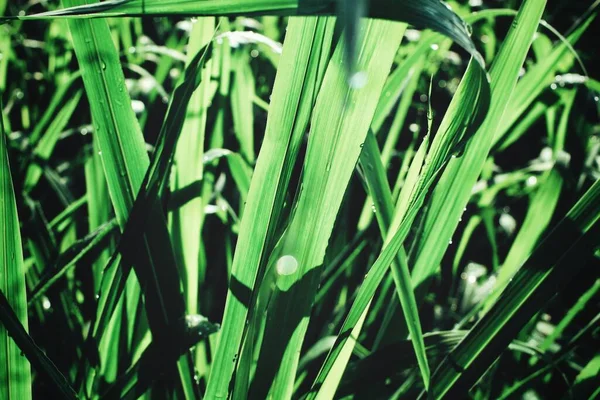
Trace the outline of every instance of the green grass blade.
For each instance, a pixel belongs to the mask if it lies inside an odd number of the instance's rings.
[[[0,318],[3,328],[0,334],[5,335],[10,331],[11,341],[16,350],[14,354],[3,359],[4,366],[2,373],[2,394],[4,399],[17,399],[21,400],[31,399],[31,380],[29,362],[33,365],[37,372],[44,373],[55,384],[58,391],[67,399],[73,400],[78,398],[75,391],[71,387],[65,377],[45,354],[34,342],[19,319],[5,295],[3,291],[0,291]]]
[[[479,320],[462,342],[437,368],[432,378],[433,385],[431,391],[434,398],[459,395],[468,389],[488,368],[535,313],[539,311],[557,291],[563,288],[592,255],[597,245],[597,237],[599,233],[600,205],[600,181],[596,181],[593,185],[545,240],[536,249],[532,255],[519,270],[494,305],[483,318]]]
[[[206,46],[203,52],[198,52],[186,70],[186,75],[183,81],[176,89],[168,109],[167,114],[159,135],[152,162],[148,168],[142,183],[140,191],[131,209],[129,217],[124,227],[118,250],[111,261],[111,273],[115,273],[114,266],[118,264],[118,253],[130,262],[125,262],[125,266],[134,263],[137,256],[128,246],[134,241],[140,230],[143,230],[144,226],[153,223],[150,216],[154,212],[160,212],[157,201],[165,188],[167,182],[168,172],[175,152],[176,144],[185,121],[185,115],[190,98],[200,82],[202,61],[206,58],[210,46]],[[117,282],[109,285],[111,293],[116,293],[114,287],[118,287],[122,282],[122,275]],[[103,311],[103,314],[110,314],[111,311]]]
[[[136,194],[143,180],[149,161],[142,135],[131,106],[131,101],[127,92],[121,67],[106,21],[101,20],[91,21],[69,21],[76,54],[80,62],[87,96],[95,101],[90,101],[90,107],[95,126],[95,134],[98,140],[110,193],[119,225],[124,228]],[[149,220],[149,233],[145,236],[148,243],[145,251],[146,257],[139,259],[137,272],[141,274],[138,278],[142,281],[152,280],[151,273],[160,278],[160,285],[153,285],[156,290],[152,296],[147,293],[146,301],[151,314],[157,316],[151,319],[155,325],[155,334],[160,337],[171,319],[179,319],[183,311],[179,290],[177,274],[169,273],[175,264],[172,253],[164,250],[165,238],[167,234],[165,220],[159,208],[155,208],[154,217]],[[76,5],[78,0],[66,0],[66,4]],[[169,291],[175,295],[164,295],[163,290]],[[151,244],[153,240],[157,241],[155,247]],[[165,265],[157,268],[152,265]]]
[[[374,209],[380,228],[381,233],[383,238],[393,235],[394,231],[388,232],[394,215],[394,209],[391,193],[375,138],[372,134],[368,134],[359,160],[373,203]],[[430,371],[426,356],[419,314],[410,277],[405,250],[401,249],[396,262],[392,264],[392,274],[405,318],[414,347],[425,388],[429,386]],[[325,383],[324,388],[326,394],[327,387]],[[358,336],[353,332],[352,337]]]
[[[360,147],[365,138],[382,89],[406,25],[383,22],[369,21],[362,26],[357,65],[363,70],[368,78],[364,88],[354,89],[346,85],[346,70],[338,66],[343,63],[344,51],[342,46],[338,45],[325,75],[322,88],[316,102],[303,173],[300,193],[295,205],[292,219],[269,259],[268,279],[274,279],[273,289],[263,282],[264,290],[273,290],[266,313],[273,322],[287,314],[285,325],[267,322],[262,346],[269,346],[271,352],[262,354],[258,361],[255,381],[251,389],[252,395],[260,398],[269,393],[277,398],[287,398],[291,397],[299,352],[308,322],[308,315],[318,284],[319,274],[331,232],[346,186],[360,154]],[[298,266],[290,275],[277,272],[278,260],[291,257]],[[278,358],[282,358],[282,365],[276,372],[271,368]],[[386,38],[384,46],[375,46],[375,41],[381,41],[382,36]],[[310,233],[305,233],[310,226]]]
[[[567,38],[567,42],[561,42],[554,48],[550,54],[545,57],[526,73],[519,81],[512,95],[503,118],[503,122],[496,132],[493,143],[495,145],[502,141],[511,126],[516,122],[539,95],[544,90],[554,81],[555,71],[559,63],[566,55],[570,55],[571,46],[577,42],[593,21],[595,18],[595,14],[583,23]]]
[[[45,134],[41,137],[33,151],[33,156],[38,159],[45,161],[49,159],[59,139],[60,134],[67,124],[79,102],[82,94],[82,90],[77,90],[65,102],[62,108],[53,116],[53,120],[49,125]],[[33,164],[27,170],[24,185],[24,190],[29,191],[36,185],[43,172],[39,165]]]
[[[383,382],[387,379],[396,380],[399,373],[405,370],[416,368],[418,363],[414,353],[413,345],[410,340],[401,340],[370,353],[367,357],[354,361],[349,365],[347,373],[344,377],[338,395],[342,396],[360,392],[368,394],[371,388],[375,387],[379,382]],[[465,337],[466,331],[453,330],[428,333],[423,336],[428,359],[435,362],[447,354]],[[393,359],[388,356],[394,354]]]
[[[522,226],[514,240],[513,245],[500,269],[494,289],[495,295],[488,296],[485,303],[489,306],[496,300],[497,296],[504,288],[516,271],[528,257],[542,235],[550,223],[553,214],[562,188],[563,180],[559,172],[553,169],[544,175],[541,180],[540,186],[532,197],[529,209]]]
[[[290,19],[273,91],[265,135],[250,186],[234,257],[227,300],[214,364],[211,369],[206,395],[207,398],[223,398],[227,396],[241,348],[243,333],[248,315],[248,308],[261,263],[265,262],[265,252],[271,241],[278,219],[278,213],[282,206],[292,168],[295,162],[323,72],[324,57],[328,57],[328,44],[333,32],[327,29],[327,19]]]
[[[575,305],[571,307],[563,319],[557,324],[553,330],[543,341],[539,346],[540,350],[545,351],[549,349],[561,335],[565,334],[565,330],[573,321],[585,308],[588,304],[600,291],[600,279],[597,279],[592,285],[577,301]]]
[[[181,134],[178,142],[174,159],[172,189],[177,190],[203,179],[204,169],[204,149],[207,113],[207,109],[210,99],[210,76],[212,63],[209,59],[205,64],[201,84],[191,97]],[[206,200],[202,198],[195,198],[188,202],[182,207],[172,213],[171,218],[171,236],[176,250],[181,260],[184,291],[186,298],[186,308],[189,314],[198,314],[198,290],[204,279],[204,273],[199,262],[200,240],[204,216],[203,210]],[[190,63],[197,53],[212,39],[215,29],[215,23],[214,18],[202,18],[193,24],[187,51]]]
[[[424,184],[421,191],[416,194],[408,210],[397,231],[383,250],[365,277],[348,314],[343,324],[335,344],[326,359],[307,398],[315,398],[317,392],[326,378],[340,353],[349,339],[350,333],[361,317],[364,311],[369,305],[379,285],[385,276],[387,269],[398,253],[410,230],[412,224],[425,199],[426,195],[434,180],[432,180]]]
[[[454,159],[450,162],[432,196],[421,234],[422,239],[417,242],[413,272],[413,283],[418,291],[417,298],[421,298],[427,287],[427,282],[434,274],[446,250],[470,196],[472,188],[480,174],[491,147],[495,132],[501,121],[517,81],[519,72],[525,58],[545,5],[545,1],[534,0],[526,2],[517,16],[505,41],[490,70],[491,82],[491,102],[489,111],[482,126],[467,145],[462,156]],[[468,110],[458,103],[454,112],[463,113]],[[446,146],[440,146],[436,152],[448,152]],[[456,123],[452,117],[447,123],[451,127]],[[447,113],[440,129],[444,126],[446,119],[453,113]]]
[[[100,251],[113,236],[117,232],[118,224],[114,220],[100,226],[87,237],[76,242],[69,248],[58,256],[55,266],[51,269],[51,273],[42,277],[37,285],[31,292],[29,303],[31,304],[37,300],[62,277],[72,268],[75,267],[76,263],[81,263],[82,261],[91,262],[99,255]]]
[[[92,232],[110,219],[112,211],[112,207],[102,164],[102,160],[99,147],[96,139],[93,139],[92,148],[92,153],[85,165],[85,171],[86,187],[88,195],[87,203],[89,232]],[[111,245],[107,246],[93,265],[94,292],[98,294],[102,277],[102,271],[109,259],[115,243],[111,243]]]
[[[600,389],[597,384],[597,379],[600,374],[600,355],[595,355],[584,367],[575,379],[571,392],[572,398],[589,399],[596,399],[600,394]]]
[[[275,2],[268,0],[240,0],[223,4],[222,0],[210,0],[199,2],[192,2],[184,0],[131,0],[127,1],[117,0],[110,0],[102,2],[27,16],[19,16],[20,19],[44,19],[62,17],[80,18],[95,17],[114,17],[170,14],[175,15],[203,16],[214,15],[334,15],[336,2],[332,0],[283,0]],[[478,54],[464,22],[448,7],[441,7],[438,0],[406,0],[402,2],[396,2],[392,0],[372,0],[368,6],[364,16],[406,22],[419,28],[428,28],[439,32],[449,37],[473,55]],[[483,62],[482,58],[478,55],[478,61]]]
[[[368,307],[375,292],[393,258],[397,255],[408,233],[409,228],[422,204],[429,189],[448,159],[469,139],[469,133],[478,127],[486,110],[489,99],[489,88],[484,71],[480,67],[478,63],[472,61],[462,82],[460,94],[453,99],[453,103],[459,103],[459,99],[464,96],[470,99],[470,103],[474,105],[475,112],[471,109],[456,113],[456,105],[451,105],[446,116],[448,120],[442,123],[441,134],[437,135],[428,154],[428,163],[415,189],[408,196],[409,200],[404,213],[396,212],[395,219],[392,223],[392,231],[396,232],[373,265],[366,277],[360,289],[349,313],[341,329],[336,343],[327,358],[313,385],[309,398],[314,398],[333,366],[337,358],[349,339],[350,333],[361,317],[364,310]]]
[[[255,81],[253,73],[249,63],[249,54],[244,52],[237,52],[232,60],[232,66],[234,74],[231,91],[231,106],[232,116],[235,132],[240,145],[240,152],[245,159],[252,164],[255,162],[254,140],[254,114],[253,109],[254,105],[253,100],[255,96]]]
[[[12,325],[17,325],[22,328],[25,334],[28,326],[25,275],[21,237],[14,190],[10,168],[6,141],[7,137],[4,128],[4,116],[0,114],[0,220],[2,224],[0,230],[0,292],[4,301],[0,313],[2,317],[2,325],[0,329],[0,397],[7,400],[20,399],[31,399],[31,373],[29,363],[13,340],[17,335],[13,326],[7,325],[7,319],[14,321]]]

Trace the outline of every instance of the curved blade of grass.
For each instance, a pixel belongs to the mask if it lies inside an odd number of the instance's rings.
[[[227,15],[231,16],[246,15],[335,15],[336,0],[281,0],[276,2],[269,0],[241,0],[225,2],[218,0],[193,1],[185,0],[110,0],[97,3],[26,16],[19,16],[18,19],[45,19],[61,17],[81,18],[96,17],[111,17],[161,15],[167,14],[172,15],[206,16],[213,15]],[[437,0],[405,0],[400,2],[392,0],[371,0],[364,15],[368,17],[406,22],[422,29],[432,29],[449,37],[473,55],[478,54],[465,24],[449,7],[444,6]],[[478,60],[483,66],[483,59],[479,56]]]
[[[0,114],[0,221],[2,221],[0,231],[0,293],[3,299],[0,315],[2,322],[0,329],[0,397],[7,400],[20,399],[31,399],[31,374],[29,362],[12,338],[17,339],[19,330],[25,335],[28,325],[26,291],[21,237],[14,190],[9,162],[6,142],[7,136],[4,130],[4,116]]]
[[[359,320],[363,312],[368,306],[386,272],[392,260],[396,257],[427,194],[432,185],[437,179],[442,169],[460,145],[469,138],[471,132],[477,129],[486,111],[489,100],[489,87],[486,79],[486,75],[477,62],[472,60],[445,117],[453,120],[441,123],[448,128],[435,138],[428,156],[428,163],[422,172],[415,187],[408,196],[408,201],[404,212],[396,212],[391,229],[396,232],[389,240],[365,278],[353,303],[350,311],[344,322],[336,343],[329,354],[314,383],[308,398],[315,398],[317,392],[326,378],[334,363],[348,339],[350,332]],[[465,104],[472,104],[468,110],[459,106],[465,98],[470,100]]]
[[[446,397],[461,396],[477,381],[535,313],[545,306],[550,298],[567,285],[570,281],[585,264],[598,246],[597,239],[600,232],[600,181],[596,181],[593,185],[542,243],[536,249],[532,255],[518,271],[492,308],[476,324],[465,338],[439,366],[432,377],[433,384],[429,395],[436,399]]]
[[[517,270],[528,257],[548,226],[554,213],[563,185],[563,179],[558,170],[554,168],[543,175],[540,185],[536,192],[532,197],[529,208],[522,226],[514,241],[498,274],[492,294],[485,299],[484,311],[489,309]],[[565,138],[567,134],[568,121],[575,98],[575,90],[568,92],[565,105],[553,145],[555,153],[563,151]]]
[[[451,160],[433,194],[420,236],[416,243],[414,267],[412,273],[413,283],[417,289],[417,299],[421,299],[426,290],[427,282],[434,274],[446,250],[469,198],[473,187],[482,169],[491,148],[495,131],[501,123],[504,113],[517,82],[519,72],[527,54],[531,42],[540,20],[545,4],[543,0],[526,1],[513,23],[508,35],[495,59],[490,71],[491,81],[491,99],[490,109],[482,125],[467,145],[462,156]],[[440,127],[442,133],[447,123],[450,127],[456,122],[452,119],[446,122],[447,118],[452,115],[447,113]],[[449,151],[443,145],[437,151]],[[461,105],[459,110],[465,106]]]
[[[545,337],[539,348],[543,351],[548,350],[555,342],[559,337],[565,333],[565,330],[573,321],[585,308],[588,304],[600,291],[600,279],[597,279],[592,285],[577,301],[575,305],[570,308],[562,320],[557,324],[549,335]]]
[[[105,282],[108,293],[106,302],[99,313],[101,321],[106,320],[114,308],[114,303],[120,292],[126,272],[118,273],[116,267],[119,263],[118,254],[123,255],[124,269],[135,261],[137,254],[131,251],[126,247],[135,241],[141,227],[152,222],[151,214],[156,210],[156,201],[166,186],[169,168],[175,152],[176,144],[185,121],[185,116],[189,100],[200,82],[202,61],[206,58],[210,46],[206,46],[204,51],[198,52],[186,69],[184,80],[175,90],[164,122],[160,132],[153,159],[140,186],[141,187],[124,228],[118,247],[105,274],[109,273],[117,277],[113,280],[109,279]],[[97,320],[95,332],[102,328]]]

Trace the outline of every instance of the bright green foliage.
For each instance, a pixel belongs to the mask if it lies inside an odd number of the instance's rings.
[[[585,71],[599,57],[584,44],[596,19],[598,2],[573,2],[573,11],[547,6],[545,0],[506,1],[492,9],[489,2],[420,0],[65,0],[61,3],[0,0],[0,86],[2,93],[2,136],[0,140],[0,280],[1,397],[168,399],[251,399],[574,398],[597,398],[597,335],[600,191],[598,82]]]
[[[30,364],[9,333],[6,316],[5,301],[14,311],[14,315],[26,331],[28,325],[26,291],[25,286],[25,269],[21,244],[21,237],[15,199],[15,195],[9,163],[4,126],[4,122],[0,119],[0,218],[2,225],[0,232],[0,293],[3,297],[2,306],[3,315],[2,322],[4,326],[0,328],[0,397],[4,399],[31,399],[31,377]]]

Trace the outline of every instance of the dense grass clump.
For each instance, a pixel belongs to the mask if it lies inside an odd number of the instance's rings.
[[[599,81],[585,69],[599,58],[587,43],[600,2],[524,1],[352,0],[161,0],[29,2],[0,0],[0,222],[0,399],[418,399],[597,398],[598,384],[600,188]]]

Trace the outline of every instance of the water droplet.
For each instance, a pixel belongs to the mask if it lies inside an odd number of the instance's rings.
[[[350,88],[355,89],[360,89],[364,87],[366,85],[367,81],[367,76],[365,72],[357,72],[353,74],[352,74],[349,79],[349,84]]]
[[[557,88],[557,87],[556,83],[552,83],[550,87],[552,90],[556,90]]]
[[[450,239],[448,243],[450,245],[454,244],[453,243],[452,239]]]
[[[430,46],[433,51],[437,51],[439,49],[439,45],[437,44],[433,44]]]
[[[131,103],[132,108],[135,114],[138,115],[144,112],[145,110],[145,105],[142,101],[138,100],[132,100]]]
[[[51,303],[49,299],[45,296],[44,296],[42,300],[42,306],[44,310],[49,310],[51,307]]]
[[[298,268],[298,263],[297,259],[293,256],[289,255],[284,255],[277,260],[276,265],[276,270],[279,275],[287,276],[292,274],[296,272]]]
[[[465,22],[464,25],[465,28],[469,36],[471,36],[473,32],[473,29],[471,25]]]
[[[374,204],[372,204],[371,207],[373,213],[376,213],[377,211],[377,210]]]
[[[98,300],[100,296],[99,297],[99,293],[98,295],[97,293],[95,297],[97,301]]]

